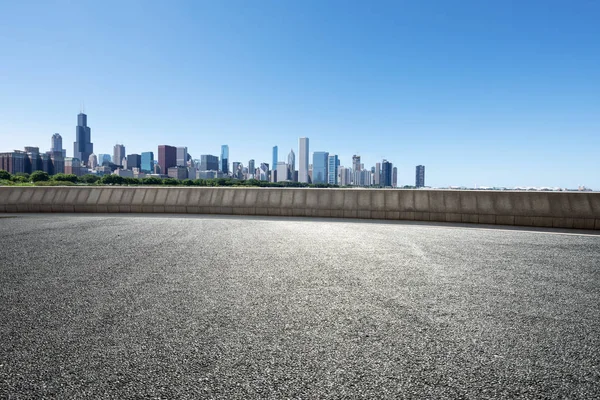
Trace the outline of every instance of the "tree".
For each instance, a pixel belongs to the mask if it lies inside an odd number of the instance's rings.
[[[10,173],[4,170],[0,170],[0,180],[11,180],[12,176]]]
[[[101,179],[99,176],[91,174],[87,174],[79,178],[79,181],[85,183],[91,184],[96,182],[100,180]]]
[[[69,174],[59,173],[52,176],[52,180],[57,181],[66,181],[74,183],[76,183],[78,179],[76,175],[72,174]]]
[[[141,183],[144,185],[159,185],[163,184],[163,180],[157,177],[145,177],[147,178],[143,178]]]
[[[181,182],[183,184],[181,185],[188,186],[192,186],[194,185],[194,181],[190,179],[186,179]]]
[[[48,173],[41,171],[40,172],[39,170],[32,173],[29,178],[30,178],[31,182],[48,181],[50,178]]]
[[[110,175],[105,175],[101,178],[100,182],[103,184],[111,185],[120,185],[124,183],[124,178],[120,176],[112,174],[108,174]]]
[[[180,184],[180,181],[176,179],[172,178],[166,178],[164,179],[163,180],[163,185],[172,186],[176,186]]]

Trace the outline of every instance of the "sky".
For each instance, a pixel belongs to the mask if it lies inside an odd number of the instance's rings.
[[[540,186],[577,188],[578,184],[600,190],[600,2],[595,0],[563,1],[483,1],[479,0],[365,1],[338,0],[142,1],[18,1],[0,0],[0,152],[36,145],[43,151],[49,150],[52,133],[61,133],[68,156],[72,156],[77,114],[84,102],[95,152],[112,154],[113,144],[124,143],[128,154],[156,150],[159,144],[186,146],[194,159],[203,154],[219,155],[221,144],[229,144],[231,161],[271,163],[272,146],[277,145],[281,162],[293,148],[298,161],[298,137],[309,137],[311,161],[313,150],[339,155],[342,165],[350,167],[352,154],[359,154],[367,168],[386,158],[398,168],[399,185],[414,184],[415,165],[425,165],[427,186]]]

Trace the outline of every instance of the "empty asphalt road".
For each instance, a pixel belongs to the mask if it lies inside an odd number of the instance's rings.
[[[346,220],[120,215],[27,215],[0,218],[0,398],[303,398],[600,398],[600,236],[438,225]]]

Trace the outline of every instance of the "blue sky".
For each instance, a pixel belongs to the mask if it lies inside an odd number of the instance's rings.
[[[96,153],[111,153],[114,143],[124,143],[129,154],[157,150],[158,144],[185,145],[195,158],[202,154],[219,154],[221,144],[230,144],[230,161],[271,161],[271,146],[278,145],[282,161],[292,147],[297,154],[298,136],[310,137],[310,151],[328,151],[339,155],[343,166],[350,166],[352,153],[359,153],[368,167],[386,157],[399,168],[399,184],[414,184],[414,165],[425,164],[427,185],[536,186],[576,187],[580,183],[600,190],[600,1],[311,1],[78,1],[0,1],[0,152],[32,145],[48,151],[52,133],[61,132],[68,155],[72,154],[77,112],[84,101]]]

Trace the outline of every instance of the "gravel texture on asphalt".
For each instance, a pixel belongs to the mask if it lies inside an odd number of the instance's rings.
[[[121,215],[26,215],[0,219],[0,398],[225,398],[229,399],[274,398],[314,399],[323,398],[600,398],[600,236],[440,225],[347,220]]]

